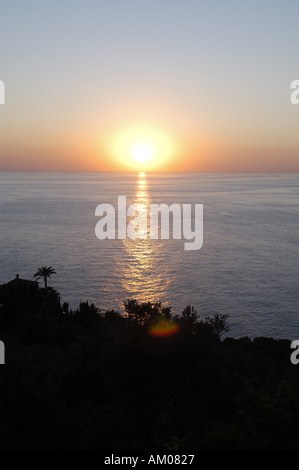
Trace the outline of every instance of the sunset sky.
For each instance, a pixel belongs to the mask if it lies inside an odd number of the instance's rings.
[[[291,103],[291,82],[299,79],[299,4],[298,0],[72,0],[0,0],[0,79],[5,83],[5,104],[0,106],[0,170],[7,170],[146,170],[224,172],[299,172],[299,106]]]

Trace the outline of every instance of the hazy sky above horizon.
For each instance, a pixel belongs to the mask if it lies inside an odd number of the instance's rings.
[[[172,171],[245,172],[299,172],[299,106],[291,103],[291,82],[299,79],[299,0],[209,0],[51,0],[0,0],[0,79],[5,83],[5,105],[0,105],[0,170],[116,170],[135,169],[128,148],[143,133],[151,144],[158,149],[153,169]]]

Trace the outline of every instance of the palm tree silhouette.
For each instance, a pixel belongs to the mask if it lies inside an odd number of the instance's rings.
[[[47,285],[47,278],[51,278],[52,273],[53,274],[56,274],[56,271],[51,267],[42,267],[38,269],[38,271],[34,274],[34,278],[39,279],[39,278],[43,278],[45,283],[45,290],[47,291],[48,286]]]
[[[34,276],[35,279],[44,278],[46,297],[46,305],[47,311],[49,310],[48,291],[47,280],[49,277],[50,279],[52,274],[56,274],[56,272],[51,266],[49,267],[42,267],[38,269]]]

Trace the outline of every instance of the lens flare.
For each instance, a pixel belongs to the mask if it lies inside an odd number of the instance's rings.
[[[173,322],[169,322],[164,319],[160,319],[159,321],[150,327],[149,332],[152,336],[160,337],[164,337],[169,336],[175,333],[179,330],[179,326],[175,323]]]

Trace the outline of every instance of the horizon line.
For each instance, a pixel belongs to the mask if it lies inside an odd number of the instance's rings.
[[[61,170],[31,169],[0,169],[0,173],[3,172],[40,172],[71,173],[133,173],[182,173],[215,174],[259,174],[263,175],[268,174],[286,174],[293,175],[299,174],[299,170],[297,171],[200,171],[166,170]]]

